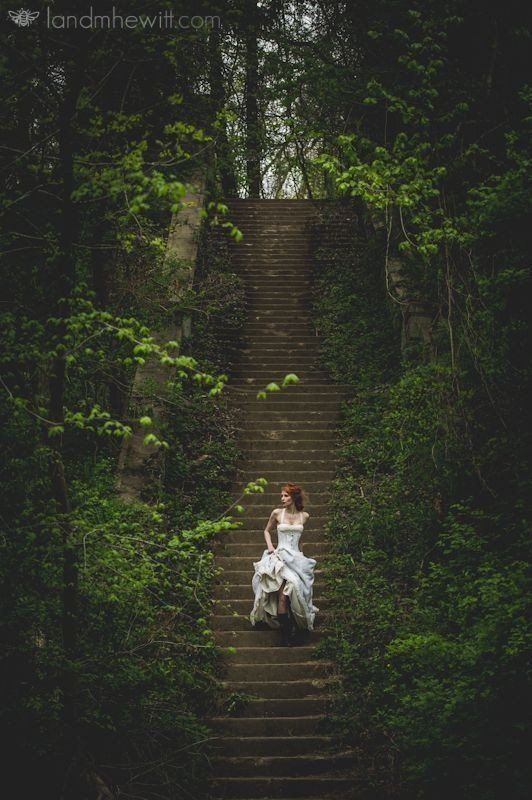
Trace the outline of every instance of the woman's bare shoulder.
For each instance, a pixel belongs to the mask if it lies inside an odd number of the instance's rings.
[[[303,512],[304,518],[304,522],[306,523],[310,517],[310,514],[308,512],[304,511]]]

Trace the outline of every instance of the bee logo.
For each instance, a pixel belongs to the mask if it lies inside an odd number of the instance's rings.
[[[21,9],[17,11],[8,11],[9,18],[16,24],[21,27],[29,27],[39,16],[40,12],[33,12],[29,10]]]

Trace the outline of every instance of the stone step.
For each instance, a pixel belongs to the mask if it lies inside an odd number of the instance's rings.
[[[278,292],[287,299],[297,299],[308,290],[312,289],[314,285],[312,273],[310,270],[294,270],[293,274],[271,275],[266,273],[264,270],[253,273],[246,268],[239,269],[239,274],[245,281],[245,285],[246,291],[255,287],[262,289],[266,289]]]
[[[304,265],[299,262],[291,267],[284,264],[271,264],[271,258],[260,259],[254,260],[252,265],[248,263],[243,276],[252,280],[256,278],[269,278],[283,282],[289,279],[296,279],[303,278],[314,284],[313,275],[313,271],[310,259],[308,270]],[[285,260],[289,262],[295,260],[290,258]]]
[[[221,686],[226,694],[233,693],[258,697],[283,698],[296,698],[330,693],[335,683],[334,679],[318,679],[310,680],[277,681],[266,682],[260,681],[222,681]]]
[[[235,272],[243,277],[255,271],[259,273],[264,270],[282,270],[286,269],[289,275],[294,272],[307,276],[312,276],[313,252],[309,251],[305,255],[289,253],[283,253],[283,251],[263,253],[258,248],[255,253],[251,254],[243,251],[232,251],[231,256],[231,264]]]
[[[260,355],[261,361],[269,362],[267,364],[276,364],[280,369],[284,369],[287,372],[291,372],[294,368],[289,366],[285,367],[285,364],[306,364],[307,362],[316,363],[317,350],[312,352],[308,350],[293,354],[289,356],[284,351],[264,352],[259,349],[248,348],[244,351],[241,351],[239,355],[239,362],[246,364],[252,360],[255,361]],[[283,320],[279,318],[278,322],[282,324]],[[253,319],[260,319],[258,315]]]
[[[214,614],[231,615],[234,611],[240,615],[249,617],[253,606],[253,596],[250,584],[250,595],[249,599],[243,599],[219,598],[214,600]],[[319,609],[319,613],[326,611],[330,608],[331,602],[329,598],[314,596],[313,601],[314,605]]]
[[[281,212],[277,209],[268,210],[259,212],[255,209],[238,210],[234,215],[230,217],[234,224],[243,225],[244,229],[240,228],[244,232],[245,226],[258,225],[256,226],[269,225],[275,225],[283,221],[282,217],[289,211],[290,220],[285,220],[290,222],[292,230],[299,230],[308,234],[309,226],[311,222],[316,222],[318,218],[309,215],[305,209],[292,208],[285,212]],[[237,242],[229,240],[231,248],[237,250],[244,240]]]
[[[253,531],[246,531],[236,543],[231,543],[230,546],[248,546],[254,550],[252,558],[253,562],[259,561],[266,550],[266,545],[263,537],[262,530],[257,530]],[[309,558],[315,558],[320,567],[325,567],[325,560],[329,555],[326,553],[321,553],[307,541],[303,540],[300,544],[302,553]],[[277,537],[273,534],[272,539],[275,547]],[[221,557],[217,552],[216,557],[216,564],[218,567],[218,559]],[[224,577],[225,573],[220,573],[220,579]],[[253,575],[253,567],[251,567],[251,575]],[[248,559],[242,559],[248,563]]]
[[[263,351],[265,355],[275,355],[279,356],[279,346],[277,342],[262,341],[258,341],[246,346],[239,345],[238,355],[242,355],[251,354]],[[304,354],[309,350],[308,344],[304,341],[296,340],[289,343],[285,343],[282,350],[282,356],[287,358]],[[320,338],[313,335],[312,340],[316,347],[316,352],[319,352]],[[337,386],[339,384],[331,384],[331,387]],[[285,388],[296,388],[294,385]]]
[[[238,253],[241,250],[240,245],[246,242],[261,245],[265,245],[273,241],[278,243],[295,244],[309,248],[309,241],[307,232],[300,226],[295,227],[285,226],[281,228],[277,225],[266,224],[262,226],[249,222],[243,231],[244,237],[238,245],[232,248],[232,252]]]
[[[216,630],[213,624],[212,628],[216,644],[221,647],[236,647],[237,649],[241,647],[266,646],[279,646],[280,634],[278,630],[269,629],[265,630],[253,629],[248,618],[249,630]],[[300,638],[305,640],[305,643],[316,643],[329,633],[326,628],[319,628],[310,632],[300,632],[303,634]]]
[[[253,567],[251,570],[241,571],[224,571],[219,574],[216,579],[217,583],[213,585],[214,597],[222,599],[228,597],[232,599],[246,599],[250,590],[251,582],[254,572]],[[313,584],[315,594],[322,591],[326,592],[329,584],[323,570],[316,569],[317,576]],[[262,550],[258,553],[257,562],[266,550],[265,545]]]
[[[290,440],[297,436],[298,446],[304,447],[304,443],[311,442],[315,446],[320,443],[325,448],[331,448],[335,444],[337,433],[335,427],[324,428],[317,425],[311,428],[303,428],[299,425],[291,431],[289,426],[268,426],[268,428],[257,430],[252,428],[248,425],[246,431],[246,438],[242,440],[242,448],[245,448],[244,452],[251,452],[261,450],[264,443],[270,445],[276,441],[281,441]]]
[[[238,531],[241,535],[230,541],[225,539],[223,545],[228,547],[240,545],[246,545],[253,549],[253,561],[259,561],[266,547],[263,535],[265,522],[268,518],[266,516],[261,525],[254,530]],[[309,536],[309,541],[304,538],[300,542],[300,546],[303,552],[310,557],[324,558],[324,548],[320,549],[310,540],[311,532],[309,531],[307,535]],[[323,530],[319,529],[319,533],[322,537],[324,534]],[[276,536],[274,532],[272,536],[275,544]],[[219,556],[217,553],[217,558],[221,557],[221,550]]]
[[[240,343],[246,347],[251,347],[263,344],[268,347],[283,347],[288,344],[291,347],[296,344],[305,347],[312,345],[321,345],[321,338],[314,332],[310,334],[304,334],[300,333],[296,339],[289,333],[278,327],[277,330],[266,332],[248,332],[245,336],[240,326],[238,329],[234,329],[236,334],[238,334]],[[232,331],[229,327],[227,330]]]
[[[265,622],[257,623],[255,627],[252,626],[249,617],[249,609],[246,609],[246,615],[234,614],[212,614],[210,617],[210,626],[212,631],[231,631],[250,632],[254,634],[264,631],[271,632],[277,636],[277,644],[280,631],[269,628]],[[305,645],[305,641],[312,642],[315,634],[319,631],[326,635],[326,631],[330,629],[331,615],[326,612],[320,610],[320,613],[316,615],[314,624],[315,630],[311,631],[298,631],[298,641]],[[321,638],[317,637],[316,641]]]
[[[292,479],[289,475],[276,482],[269,481],[263,492],[258,494],[244,495],[238,501],[244,510],[252,508],[255,516],[265,515],[268,520],[273,509],[280,507],[280,498],[281,484]],[[312,486],[307,483],[302,487],[307,493],[307,502],[305,508],[310,514],[316,513],[318,506],[326,504],[330,498],[331,480],[322,482],[313,482]],[[245,486],[243,482],[238,482],[237,487]],[[236,494],[234,485],[232,495]],[[253,480],[261,476],[256,475]],[[261,527],[260,532],[265,529]]]
[[[246,272],[245,277],[245,285],[247,305],[256,299],[258,293],[263,298],[264,294],[273,295],[279,295],[279,298],[285,300],[296,299],[300,302],[304,299],[311,296],[312,288],[311,282],[303,277],[288,280],[272,278],[256,279],[251,278]]]
[[[260,558],[260,547],[258,543],[258,539],[264,528],[264,521],[263,519],[262,526],[256,533],[257,541],[253,542],[245,541],[244,536],[239,537],[235,540],[226,538],[236,533],[240,533],[247,534],[247,531],[233,531],[221,534],[224,538],[220,543],[216,543],[216,552],[226,554],[230,557],[245,557],[246,560],[250,558],[257,561],[257,550]],[[330,545],[326,542],[315,542],[303,540],[300,545],[310,557],[323,556],[330,550]]]
[[[269,430],[285,431],[291,427],[299,434],[302,429],[323,430],[323,429],[332,431],[339,423],[342,417],[342,410],[338,408],[335,412],[321,411],[311,411],[306,417],[302,411],[282,411],[270,410],[262,412],[258,411],[241,411],[238,430],[247,430],[251,429],[257,433],[257,428]],[[275,456],[273,461],[279,469],[280,465],[276,463],[279,459]],[[295,448],[291,454],[296,457],[298,452]]]
[[[227,658],[223,650],[225,662],[223,666],[224,673],[221,677],[226,680],[239,681],[279,681],[284,680],[291,681],[300,679],[302,675],[308,680],[330,677],[333,667],[330,661],[325,661],[291,662],[287,661],[270,664],[242,662]],[[289,652],[300,648],[294,647],[286,647],[278,646],[278,651]]]
[[[239,559],[236,563],[233,559],[228,559],[221,556],[216,556],[216,566],[222,570],[217,579],[221,583],[237,586],[248,582],[247,576],[249,575],[248,560],[244,558]],[[319,567],[314,571],[315,577],[314,587],[317,587],[320,581],[326,580],[328,575],[325,569]],[[256,532],[250,531],[250,542],[254,538],[260,551],[260,555],[266,551],[266,545],[263,539],[260,543]],[[275,542],[278,537],[274,531],[271,539]],[[251,566],[251,572],[253,575],[253,566]],[[306,541],[304,545],[308,548]]]
[[[319,736],[300,736],[296,738],[288,736],[275,736],[265,737],[260,736],[240,736],[219,738],[213,745],[213,751],[230,757],[235,755],[260,757],[279,756],[301,756],[311,753],[323,753],[332,747],[333,743],[332,737],[323,735]]]
[[[232,515],[229,513],[225,516],[230,517],[235,522],[240,523],[238,528],[231,529],[237,531],[262,532],[273,508],[270,509],[265,518],[248,505],[241,506],[245,509],[241,515],[236,512]],[[310,514],[306,527],[303,540],[308,544],[320,543],[321,537],[316,532],[323,529],[330,519],[330,515],[322,512],[318,514],[315,509],[310,506],[305,506],[305,510]],[[278,501],[274,508],[280,509],[280,491],[278,494]],[[223,531],[221,536],[225,535]]]
[[[250,430],[255,434],[254,438],[259,439],[265,434],[291,432],[295,435],[303,437],[303,432],[306,431],[317,437],[321,433],[330,435],[323,438],[332,438],[331,434],[338,429],[340,415],[335,418],[325,415],[314,420],[306,418],[294,419],[289,418],[285,419],[277,419],[273,418],[264,420],[264,425],[260,425],[261,430],[256,430],[261,419],[251,418],[246,415],[242,417],[238,425],[235,429],[243,432],[248,440]]]
[[[258,757],[254,756],[236,756],[213,759],[213,765],[217,775],[221,777],[238,776],[255,776],[259,770],[261,774],[274,778],[285,776],[293,777],[317,775],[335,770],[353,769],[353,754],[348,751],[329,754],[321,753]]]
[[[266,515],[267,520],[274,508],[279,508],[279,491],[273,493],[268,490],[267,492],[243,496],[238,501],[246,511],[253,512],[253,517],[260,517]],[[317,515],[318,513],[325,514],[329,513],[327,506],[327,499],[311,497],[304,508],[311,514]],[[223,535],[229,535],[235,530],[224,533]]]
[[[283,237],[279,236],[273,237],[268,246],[265,238],[248,229],[244,234],[244,238],[239,246],[230,248],[230,256],[232,264],[236,261],[247,266],[258,266],[252,256],[258,255],[263,262],[267,262],[269,257],[273,257],[281,259],[300,258],[310,261],[316,249],[309,245],[301,231],[295,231],[289,236]]]
[[[330,698],[326,696],[320,697],[292,698],[263,698],[243,700],[230,713],[231,718],[237,717],[252,718],[275,718],[313,716],[327,713],[331,704]]]
[[[293,470],[297,470],[300,482],[305,482],[314,486],[324,484],[333,480],[335,471],[333,466],[328,468],[318,469],[311,466],[306,466],[298,462],[296,466],[290,467],[279,461],[275,464],[275,469],[262,468],[258,473],[258,467],[241,466],[237,471],[240,480],[250,481],[254,480],[259,473],[270,483],[283,481],[287,469]],[[256,422],[260,422],[259,417]],[[309,484],[308,488],[310,490],[311,486]]]
[[[312,661],[316,659],[316,650],[315,646],[308,645],[287,647],[277,646],[242,646],[234,653],[223,651],[226,661],[241,664],[265,665],[270,666],[278,664],[304,664]]]
[[[237,271],[244,284],[245,295],[244,300],[244,307],[248,308],[265,296],[269,298],[276,298],[276,302],[282,307],[298,306],[308,308],[313,300],[318,297],[317,291],[307,270],[300,267],[295,275],[291,277],[281,276],[270,276],[262,277],[250,274],[243,267]]]
[[[253,736],[261,735],[265,736],[283,734],[296,736],[317,734],[323,725],[324,715],[311,715],[291,717],[215,717],[207,720],[207,724],[213,729],[215,733],[228,735]]]
[[[257,775],[253,777],[220,777],[210,783],[216,797],[229,798],[245,798],[249,800],[253,798],[267,798],[271,800],[275,798],[303,798],[318,797],[324,799],[325,795],[333,792],[346,798],[346,791],[352,788],[352,779],[348,777],[318,775],[303,777],[274,777]]]
[[[272,334],[276,336],[280,330],[283,336],[295,337],[299,335],[313,335],[315,330],[310,319],[307,321],[292,321],[287,315],[282,323],[270,322],[266,321],[260,322],[256,322],[248,318],[240,330],[243,337],[258,334]]]
[[[263,230],[263,226],[268,226],[272,232],[279,226],[304,231],[308,239],[309,231],[309,224],[315,226],[320,224],[319,218],[315,213],[311,215],[304,209],[290,209],[285,212],[275,211],[268,213],[268,211],[257,213],[257,209],[238,209],[235,213],[235,219],[245,220],[247,224],[260,226]],[[239,243],[232,240],[228,240],[231,246],[236,249]],[[328,226],[324,229],[328,230]]]
[[[244,584],[238,584],[240,585],[225,583],[214,584],[213,593],[215,598],[222,600],[228,599],[232,601],[240,600],[244,600],[249,597],[253,600],[253,591],[251,586],[251,582],[253,571],[249,575],[249,581]],[[325,591],[327,585],[323,582],[319,582],[315,581],[314,585],[315,593]]]
[[[265,545],[262,533],[268,517],[261,519],[260,523],[253,527],[238,529],[237,533],[242,533],[237,542],[230,542],[223,540],[215,546],[214,550],[216,557],[216,563],[220,559],[223,567],[224,563],[241,564],[250,564],[252,559],[257,562],[257,555]],[[305,531],[303,538],[299,543],[300,547],[304,548],[306,553],[311,554],[312,559],[316,555],[325,555],[329,548],[329,543],[322,541],[318,542],[312,541],[312,531]],[[309,520],[308,525],[317,529],[318,533],[323,537],[323,525],[311,525]],[[250,540],[248,544],[245,540],[248,536]],[[305,536],[309,537],[308,541]]]
[[[275,301],[271,302],[261,294],[261,295],[249,300],[244,306],[246,314],[246,320],[258,319],[272,322],[279,326],[282,325],[287,321],[313,323],[315,318],[311,305],[309,300],[303,299],[300,295],[296,301],[292,302],[283,301],[282,303]]]
[[[239,443],[240,449],[245,453],[254,453],[258,455],[262,453],[270,452],[276,454],[300,452],[302,456],[308,454],[310,457],[313,453],[334,452],[329,448],[324,447],[323,437],[314,439],[310,438],[301,439],[297,438],[279,437],[261,437],[260,439],[247,441]]]
[[[294,225],[288,222],[284,222],[280,220],[266,220],[258,223],[251,221],[245,224],[248,235],[248,240],[252,234],[253,241],[257,239],[268,241],[272,239],[296,239],[309,244],[309,239],[308,232],[300,225]],[[234,243],[233,250],[238,250],[240,243]]]
[[[258,287],[247,286],[246,289],[247,304],[248,306],[260,299],[265,307],[269,307],[271,310],[275,310],[277,304],[281,301],[292,299],[295,304],[296,300],[301,303],[301,297],[300,290],[296,289],[292,292],[288,293],[281,289],[268,289],[265,287]],[[307,316],[311,317],[310,309]]]
[[[298,231],[298,237],[292,239],[281,237],[262,237],[260,238],[252,236],[245,237],[239,242],[235,248],[236,252],[243,253],[252,252],[259,249],[261,253],[266,254],[270,251],[277,251],[281,253],[291,252],[293,250],[307,252],[311,249],[308,240],[306,240],[303,231]]]
[[[256,391],[264,391],[269,383],[276,382],[279,386],[281,391],[284,391],[282,384],[284,378],[287,373],[276,370],[266,370],[259,373],[236,373],[231,376],[231,383],[235,386],[243,386],[256,388]],[[324,373],[318,374],[315,372],[297,370],[295,373],[298,378],[297,385],[303,390],[308,388],[309,390],[317,386],[325,387],[330,385],[330,378],[327,378]]]
[[[325,470],[329,473],[333,473],[337,467],[337,463],[333,456],[323,457],[304,458],[303,454],[294,449],[290,451],[277,452],[272,448],[270,452],[256,453],[242,459],[241,464],[241,468],[247,472],[267,469],[273,462],[277,466],[292,470],[300,469],[306,471],[313,468],[320,471]]]

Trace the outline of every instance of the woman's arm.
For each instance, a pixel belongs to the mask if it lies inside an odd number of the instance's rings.
[[[270,529],[277,521],[276,517],[277,509],[274,509],[271,514],[264,531],[264,535],[267,547],[269,552],[272,553],[274,549],[271,538]]]

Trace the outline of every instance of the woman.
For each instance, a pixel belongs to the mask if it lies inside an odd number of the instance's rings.
[[[255,573],[252,580],[252,586],[255,597],[254,605],[250,615],[252,625],[259,621],[264,621],[272,628],[281,628],[281,644],[285,646],[292,644],[294,625],[301,629],[313,630],[315,614],[320,610],[312,603],[312,592],[316,560],[306,557],[299,549],[299,541],[305,524],[309,518],[309,513],[303,511],[303,493],[300,486],[290,482],[283,485],[281,491],[281,507],[273,510],[264,531],[264,535],[267,546],[260,561],[254,563]],[[278,548],[273,547],[270,530],[277,523]]]

